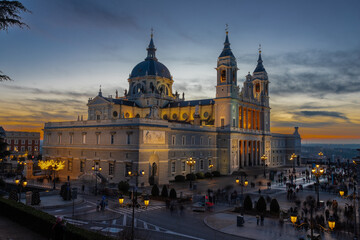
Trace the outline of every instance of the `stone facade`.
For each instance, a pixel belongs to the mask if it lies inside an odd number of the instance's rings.
[[[216,98],[199,100],[186,101],[184,95],[177,92],[173,93],[173,78],[166,66],[159,62],[155,55],[155,50],[152,35],[146,59],[134,67],[128,79],[129,87],[121,98],[116,90],[115,96],[104,97],[101,90],[95,98],[90,98],[88,102],[88,116],[85,121],[82,117],[72,122],[51,122],[45,124],[43,153],[44,157],[65,160],[66,166],[59,176],[65,180],[68,176],[76,179],[93,174],[91,166],[98,165],[103,169],[101,173],[108,182],[117,182],[127,179],[128,170],[134,171],[145,170],[145,176],[139,179],[140,185],[147,185],[152,183],[165,184],[176,176],[190,174],[190,167],[185,164],[190,157],[196,160],[196,165],[192,168],[192,172],[208,172],[217,170],[224,174],[229,174],[236,171],[262,165],[261,156],[267,155],[267,166],[278,166],[287,165],[291,154],[300,152],[300,136],[296,130],[293,135],[271,134],[270,129],[269,80],[263,64],[260,50],[257,67],[252,75],[248,74],[241,90],[237,83],[237,62],[231,51],[227,33],[224,47],[218,59],[217,70]],[[276,162],[272,156],[280,145],[276,145],[273,141],[286,143],[286,150],[277,151]]]

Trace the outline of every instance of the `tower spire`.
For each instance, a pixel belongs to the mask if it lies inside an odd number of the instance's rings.
[[[227,23],[225,29],[226,35],[225,39],[224,46],[223,50],[219,57],[231,56],[234,57],[234,56],[231,50],[230,45],[229,39],[228,36],[228,32],[229,28]]]
[[[154,31],[152,27],[151,29],[151,39],[149,45],[147,49],[148,55],[147,53],[147,58],[144,60],[157,60],[156,56],[155,55],[156,50],[153,40],[153,35]]]
[[[102,96],[101,84],[100,86],[98,96]]]
[[[262,63],[263,63],[261,55],[261,44],[259,44],[259,49],[258,47],[259,52],[258,61],[257,61],[258,63],[256,69],[255,68],[254,72],[266,72],[266,71]]]

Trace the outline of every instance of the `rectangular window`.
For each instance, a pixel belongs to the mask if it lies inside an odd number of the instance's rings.
[[[203,170],[204,168],[204,160],[200,160],[200,170]]]
[[[175,162],[171,162],[171,172],[174,173],[175,173]]]
[[[209,136],[208,140],[208,144],[210,147],[211,143],[211,138]]]
[[[21,143],[22,144],[24,145],[25,144],[25,140],[22,140]]]
[[[224,118],[221,118],[221,129],[224,129]]]
[[[114,144],[114,134],[111,134],[111,139],[110,143],[113,144]]]
[[[187,162],[183,161],[182,161],[181,165],[182,163],[181,168],[184,173],[186,170],[186,163]]]
[[[38,147],[36,145],[34,148],[35,153],[36,152],[38,151]]]
[[[195,136],[192,136],[191,139],[191,144],[194,145],[195,145]]]
[[[7,141],[8,144],[11,144],[11,140],[9,138]]]
[[[72,166],[73,162],[72,159],[68,159],[68,171],[72,171]]]
[[[80,172],[84,172],[85,168],[85,160],[81,160],[80,163]]]
[[[32,144],[32,140],[28,140],[28,145],[31,145]]]
[[[59,134],[58,135],[58,144],[61,144],[61,136],[63,135]]]
[[[35,140],[35,144],[38,144],[38,140]]]
[[[21,152],[25,152],[25,146],[21,146]]]
[[[176,136],[174,134],[172,137],[172,145],[175,145],[176,141]]]
[[[234,117],[233,119],[233,125],[232,123],[233,127],[236,127],[236,122]]]
[[[204,144],[203,143],[203,137],[200,137],[200,145]]]
[[[15,144],[18,144],[18,139],[16,139],[15,142]]]
[[[100,144],[100,134],[96,134],[96,144]]]
[[[100,115],[96,115],[96,120],[100,120]]]
[[[18,147],[16,145],[14,148],[14,151],[18,151]]]
[[[28,146],[28,152],[31,152],[32,151],[32,147],[30,146]]]
[[[72,144],[73,144],[73,134],[70,134],[69,139],[69,143]]]
[[[111,162],[109,164],[109,175],[113,175],[114,173],[114,164],[115,163]]]
[[[127,143],[129,146],[130,142],[130,134],[127,134]]]
[[[86,134],[83,133],[82,138],[82,144],[86,144]]]
[[[182,136],[182,145],[185,145],[186,143],[186,136]]]

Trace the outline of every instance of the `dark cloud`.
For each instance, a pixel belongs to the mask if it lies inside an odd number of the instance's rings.
[[[296,126],[302,128],[302,127],[307,128],[318,128],[325,127],[333,125],[333,123],[331,122],[306,122],[288,121],[284,122],[280,121],[272,121],[271,123],[271,127],[294,127]]]
[[[329,117],[337,118],[345,120],[349,120],[343,113],[332,111],[302,111],[298,112],[295,112],[296,116],[297,115],[308,117],[320,116]]]
[[[291,53],[279,56],[270,56],[266,61],[270,69],[273,66],[282,66],[283,74],[273,74],[269,71],[270,80],[273,84],[271,86],[271,93],[280,95],[307,94],[314,96],[322,97],[328,94],[343,94],[360,92],[360,50],[349,51],[326,52],[324,51],[311,51],[295,53]]]

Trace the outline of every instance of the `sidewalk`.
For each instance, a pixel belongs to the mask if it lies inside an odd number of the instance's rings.
[[[278,220],[274,219],[265,218],[263,226],[257,225],[255,216],[245,215],[245,221],[244,226],[240,227],[236,226],[237,217],[237,213],[224,212],[222,213],[217,213],[209,216],[204,219],[204,223],[209,227],[220,232],[233,235],[235,236],[244,237],[251,239],[257,239],[261,240],[265,239],[270,240],[292,240],[298,239],[302,237],[306,240],[306,233],[303,229],[299,231],[294,228],[290,222],[286,222],[281,226]],[[343,240],[352,239],[352,235],[344,234],[338,232],[332,233],[324,232],[326,233],[322,233],[322,239],[331,240],[341,239]]]

